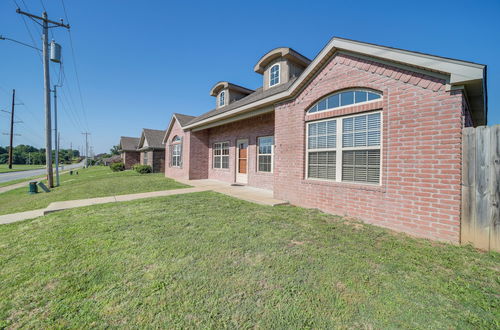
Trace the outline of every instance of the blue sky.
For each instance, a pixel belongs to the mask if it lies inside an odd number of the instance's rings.
[[[215,82],[225,80],[254,89],[261,85],[263,77],[252,70],[260,57],[273,48],[281,46],[291,47],[312,59],[333,36],[346,38],[487,64],[488,70],[489,124],[500,124],[500,97],[497,92],[500,86],[499,54],[500,50],[500,0],[470,1],[231,1],[184,1],[64,0],[71,29],[75,59],[72,54],[68,32],[61,28],[52,30],[53,38],[62,45],[66,81],[61,89],[59,109],[62,148],[83,146],[84,140],[81,132],[89,129],[95,152],[106,152],[122,136],[138,136],[143,128],[165,129],[173,112],[197,115],[212,109],[215,102],[208,92]],[[13,87],[23,104],[16,108],[17,117],[25,123],[16,124],[16,144],[44,145],[43,75],[41,61],[35,50],[7,41],[0,41],[0,109],[10,110],[10,94]],[[0,34],[31,44],[31,38],[13,0],[1,0],[0,5]],[[65,18],[61,0],[24,0],[30,12],[41,14],[43,5],[52,19]],[[40,46],[40,28],[26,19],[36,44]],[[8,132],[8,114],[1,112],[0,117],[0,132]],[[51,65],[52,81],[57,82],[59,66]],[[8,137],[0,134],[0,145],[8,145]],[[23,0],[15,0],[25,9]]]

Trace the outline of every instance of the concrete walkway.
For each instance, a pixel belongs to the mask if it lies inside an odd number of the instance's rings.
[[[285,201],[274,199],[272,191],[252,187],[242,186],[231,186],[230,184],[214,180],[186,180],[181,182],[190,185],[192,188],[179,189],[132,194],[102,197],[77,200],[54,202],[50,204],[47,208],[23,212],[4,215],[0,215],[0,224],[5,224],[39,217],[54,212],[81,207],[109,203],[129,201],[141,199],[190,193],[206,191],[213,191],[227,195],[236,198],[263,205],[275,206],[289,204]]]

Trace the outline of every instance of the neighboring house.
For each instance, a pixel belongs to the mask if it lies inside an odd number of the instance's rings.
[[[165,134],[165,130],[143,129],[138,145],[137,149],[140,154],[140,164],[146,165],[150,165],[154,172],[165,172],[165,146],[163,143],[163,138]]]
[[[124,137],[123,135],[120,139],[119,148],[121,159],[124,164],[126,169],[130,169],[134,165],[140,163],[140,154],[138,150],[137,150],[140,138],[128,137]]]
[[[338,38],[333,38],[312,61],[290,48],[277,48],[264,55],[254,67],[254,71],[263,75],[263,86],[254,91],[228,82],[219,82],[209,91],[216,101],[216,108],[195,118],[174,114],[165,135],[164,143],[168,146],[166,176],[185,179],[214,179],[273,190],[275,198],[286,200],[293,204],[362,219],[366,222],[433,239],[458,242],[460,233],[462,127],[485,125],[487,120],[486,66],[474,63]]]
[[[123,162],[123,160],[122,155],[116,155],[106,158],[102,158],[102,164],[106,166],[108,166],[112,164],[112,163]]]

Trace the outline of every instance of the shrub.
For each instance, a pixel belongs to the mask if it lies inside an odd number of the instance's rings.
[[[113,172],[123,171],[125,170],[125,166],[124,163],[120,162],[116,162],[118,163],[114,163],[110,164],[110,167]]]
[[[133,166],[133,169],[137,172],[141,174],[153,173],[152,172],[152,167],[149,165],[143,165],[137,164]]]

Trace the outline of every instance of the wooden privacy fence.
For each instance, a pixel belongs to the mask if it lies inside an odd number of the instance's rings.
[[[500,251],[500,124],[489,127],[483,126],[475,128],[470,127],[463,130],[462,177],[462,204],[461,227],[461,240],[462,244],[470,243],[480,249]]]

